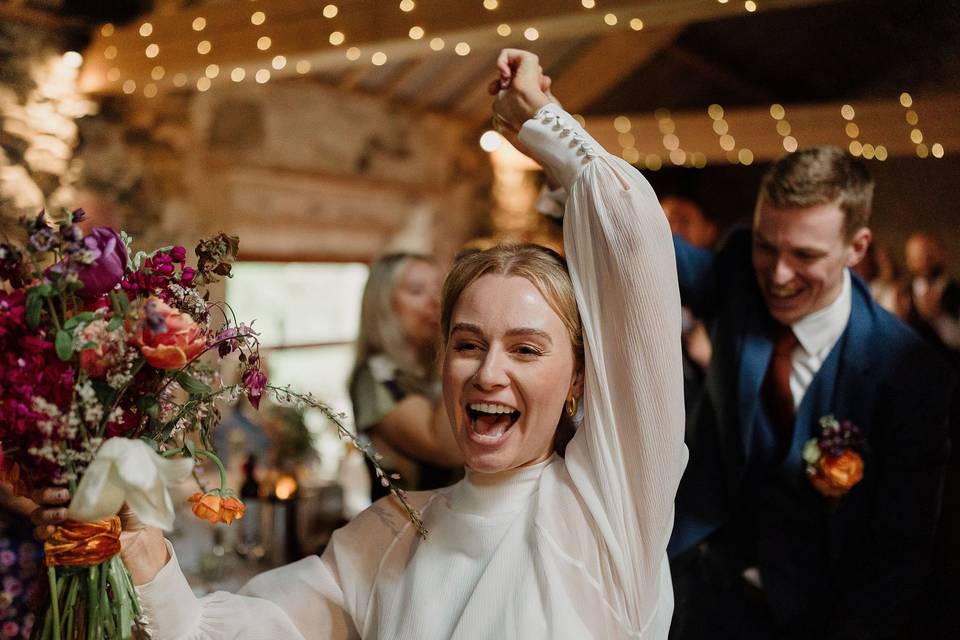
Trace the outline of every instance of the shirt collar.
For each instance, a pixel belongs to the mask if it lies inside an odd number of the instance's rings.
[[[852,305],[851,278],[848,269],[844,269],[842,289],[839,296],[831,304],[824,308],[807,315],[795,323],[791,327],[802,347],[808,354],[813,355],[832,348],[844,331],[850,316]]]

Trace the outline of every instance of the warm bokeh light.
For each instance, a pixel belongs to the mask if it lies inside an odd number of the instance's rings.
[[[208,40],[204,40],[199,42],[197,46],[197,50],[199,54],[204,55],[208,54],[212,49],[212,44]]]
[[[202,92],[207,90],[213,85],[210,79],[206,77],[202,77],[197,80],[196,86],[197,90]]]
[[[349,47],[346,52],[346,58],[351,61],[355,61],[359,59],[361,55],[361,50],[356,47]]]
[[[193,30],[198,32],[203,30],[206,26],[207,23],[205,17],[198,17],[193,20],[192,25]]]
[[[634,18],[630,20],[630,26],[632,30],[639,31],[644,28],[644,24],[642,20],[638,18]]]
[[[331,19],[338,14],[338,7],[333,4],[327,4],[322,11],[322,15],[326,18]]]
[[[629,118],[621,115],[622,116],[617,116],[614,120],[614,127],[618,132],[623,133],[629,132],[632,128],[632,124]]]
[[[257,48],[262,51],[268,50],[272,45],[272,39],[268,36],[261,36],[257,41]]]
[[[283,475],[277,479],[274,493],[279,500],[288,500],[294,495],[297,489],[297,483],[294,477],[287,475]]]
[[[153,26],[150,22],[146,22],[141,25],[139,29],[139,33],[142,37],[146,37],[150,36],[153,32]]]
[[[250,19],[252,24],[256,26],[262,25],[266,19],[266,14],[262,11],[257,11],[252,14]]]
[[[211,64],[206,67],[205,72],[205,76],[212,79],[218,77],[220,70],[219,66],[216,64]]]
[[[281,55],[278,55],[273,58],[271,62],[271,66],[276,70],[282,70],[287,65],[287,60],[285,56]]]
[[[260,84],[264,84],[269,81],[271,77],[271,72],[267,69],[261,69],[256,72],[255,77],[256,82]]]
[[[312,65],[308,60],[302,59],[296,63],[295,69],[298,74],[305,74],[310,72]]]
[[[430,41],[429,45],[432,50],[437,51],[441,51],[445,46],[445,41],[439,37],[435,37]]]
[[[497,30],[498,35],[503,36],[501,37],[506,37],[510,35],[512,31],[510,25],[505,23],[498,25]]]
[[[345,35],[339,31],[333,31],[330,35],[328,39],[331,45],[338,46],[344,43],[345,39]]]
[[[618,19],[616,15],[612,13],[607,13],[604,17],[604,22],[610,26],[614,26],[618,23]]]
[[[481,149],[489,153],[494,152],[502,146],[504,139],[498,132],[491,130],[487,130],[480,136],[479,143]]]
[[[471,49],[468,43],[464,42],[459,42],[455,47],[455,52],[457,55],[464,56],[468,55],[470,53]]]
[[[83,63],[83,57],[78,51],[68,51],[63,54],[62,59],[65,65],[72,68],[77,69],[81,67]]]
[[[782,120],[785,116],[785,109],[782,105],[778,103],[773,103],[770,108],[770,113],[771,117],[777,120]]]
[[[243,81],[246,76],[246,72],[244,68],[240,67],[237,67],[232,70],[230,78],[234,82],[239,82]]]
[[[410,28],[408,33],[409,37],[414,40],[418,40],[422,39],[425,34],[425,32],[423,28],[419,26],[414,26]]]
[[[524,32],[524,36],[527,40],[532,41],[536,41],[539,37],[539,31],[533,27],[528,27]]]
[[[387,54],[381,51],[376,51],[371,57],[371,63],[376,66],[380,66],[384,65],[387,61]]]
[[[154,58],[158,56],[160,51],[159,45],[154,43],[150,43],[145,49],[145,54],[147,58]]]

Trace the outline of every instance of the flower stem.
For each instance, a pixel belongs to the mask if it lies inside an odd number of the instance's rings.
[[[56,640],[61,640],[60,625],[59,595],[56,571],[55,567],[51,566],[48,569],[48,576],[50,591],[50,596],[52,615],[53,634]]]
[[[198,449],[195,454],[199,456],[204,456],[212,460],[217,465],[220,476],[220,490],[221,494],[226,488],[227,483],[225,467],[221,459],[210,450]]]

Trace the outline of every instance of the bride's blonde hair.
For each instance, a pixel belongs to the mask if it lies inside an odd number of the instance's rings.
[[[523,277],[535,286],[566,327],[574,352],[578,369],[583,364],[583,341],[581,323],[572,282],[564,258],[551,249],[533,244],[515,244],[511,245],[498,245],[486,250],[468,250],[459,254],[444,282],[441,298],[441,338],[444,348],[449,338],[452,313],[458,299],[466,288],[481,277],[488,274]]]

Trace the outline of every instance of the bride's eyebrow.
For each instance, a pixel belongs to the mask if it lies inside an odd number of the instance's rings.
[[[452,334],[461,331],[473,333],[483,335],[483,332],[479,326],[473,324],[465,323],[456,323],[449,332]]]
[[[531,328],[514,328],[507,331],[505,335],[512,337],[521,336],[531,336],[540,338],[550,345],[554,344],[553,343],[552,337],[546,332],[539,329]]]

